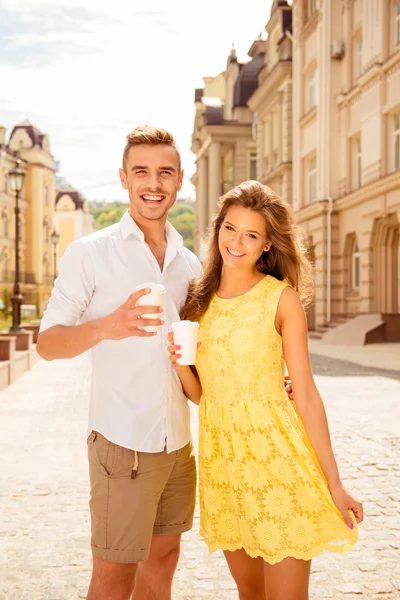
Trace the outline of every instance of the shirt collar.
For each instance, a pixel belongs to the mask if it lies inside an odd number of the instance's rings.
[[[131,235],[144,242],[144,235],[142,231],[132,217],[131,217],[128,208],[125,212],[120,221],[120,228],[122,236],[124,240]],[[167,220],[166,225],[166,230],[167,242],[172,245],[178,248],[183,246],[183,238],[173,226]]]

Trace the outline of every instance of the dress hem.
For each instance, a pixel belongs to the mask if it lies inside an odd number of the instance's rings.
[[[282,561],[286,558],[293,558],[307,561],[312,559],[319,555],[322,551],[326,550],[332,552],[344,554],[354,546],[357,540],[345,543],[342,546],[338,545],[332,545],[332,542],[326,542],[306,552],[287,551],[273,557],[267,555],[261,551],[256,551],[248,549],[245,545],[240,543],[226,544],[212,544],[207,541],[207,538],[201,530],[200,533],[209,549],[210,553],[217,550],[226,551],[234,551],[242,549],[252,558],[261,558],[269,564],[273,565]]]

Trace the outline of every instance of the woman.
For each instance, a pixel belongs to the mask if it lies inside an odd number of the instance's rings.
[[[307,323],[302,303],[309,302],[312,290],[312,271],[302,247],[290,208],[270,188],[249,180],[220,198],[219,211],[213,223],[207,260],[202,277],[192,283],[181,318],[199,321],[201,342],[195,369],[177,365],[179,350],[170,334],[170,356],[188,398],[200,404],[199,469],[201,532],[210,550],[222,549],[242,600],[307,600],[311,559],[324,549],[344,553],[357,539],[357,524],[363,520],[362,505],[348,493],[341,482],[333,452],[323,403],[314,383],[307,346]],[[282,388],[285,361],[291,378],[294,402],[290,401]]]

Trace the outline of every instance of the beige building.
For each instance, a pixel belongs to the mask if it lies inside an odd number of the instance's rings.
[[[291,203],[292,193],[292,43],[289,37],[292,19],[292,11],[286,0],[274,1],[272,6],[270,19],[265,28],[267,33],[266,50],[264,56],[264,65],[258,76],[258,88],[250,98],[248,104],[254,114],[257,144],[257,179],[272,188],[287,201]]]
[[[51,236],[54,217],[54,161],[51,152],[48,137],[30,123],[27,122],[14,126],[7,144],[5,127],[0,127],[0,203],[1,219],[0,242],[0,293],[6,286],[11,293],[13,287],[15,267],[15,218],[14,214],[15,196],[10,187],[8,173],[14,166],[18,153],[26,170],[26,175],[23,190],[20,197],[20,282],[25,304],[38,304],[42,307],[49,296],[53,282],[53,266],[52,262],[53,250]]]
[[[85,202],[75,190],[73,196],[79,196],[73,210],[81,216],[75,218],[75,223],[73,228],[64,225],[67,200],[56,191],[56,182],[53,156],[51,152],[48,136],[27,121],[15,126],[12,130],[7,143],[5,127],[0,127],[0,297],[6,287],[11,294],[13,288],[15,268],[15,193],[11,191],[8,173],[14,166],[19,155],[26,172],[24,187],[20,195],[20,281],[23,303],[37,305],[42,312],[51,293],[53,284],[57,260],[64,250],[66,243],[91,231],[90,227],[91,219]],[[60,231],[60,240],[55,252],[52,235],[55,229]]]
[[[192,150],[196,156],[196,172],[191,180],[196,188],[196,218],[195,249],[200,257],[204,258],[201,241],[217,209],[218,197],[244,180],[257,178],[257,166],[256,142],[253,136],[253,114],[247,104],[249,98],[257,87],[257,76],[264,63],[265,42],[258,40],[252,46],[249,52],[251,59],[247,64],[239,64],[234,48],[230,53],[226,70],[215,77],[204,78],[204,88],[195,90],[195,102],[196,112],[192,142]]]
[[[356,323],[366,331],[395,317],[400,311],[400,253],[399,246],[400,200],[400,0],[293,0],[291,7],[285,0],[275,0],[266,29],[268,38],[264,50],[264,65],[258,76],[258,87],[247,102],[254,115],[257,143],[257,178],[278,191],[294,208],[305,233],[316,274],[316,301],[308,316],[310,329],[323,329],[328,323],[332,325],[355,315],[372,315]],[[202,204],[200,169],[196,173],[198,207]],[[336,331],[346,332],[343,325]]]
[[[299,100],[293,103],[293,206],[307,235],[316,266],[316,299],[315,312],[310,320],[311,327],[319,327],[344,316],[362,314],[391,314],[400,312],[399,244],[400,198],[400,2],[391,0],[347,0],[337,1],[294,0],[293,5],[293,96]]]
[[[61,175],[57,174],[55,185],[55,227],[60,236],[57,257],[57,262],[71,242],[94,231],[94,220],[92,215],[90,214],[88,202],[81,193],[71,186]]]

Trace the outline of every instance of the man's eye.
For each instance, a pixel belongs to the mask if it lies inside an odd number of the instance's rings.
[[[171,175],[171,171],[165,170],[163,170],[162,173],[169,175]]]
[[[137,170],[136,173],[137,174],[145,173],[145,171],[143,170]]]

